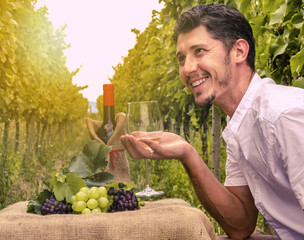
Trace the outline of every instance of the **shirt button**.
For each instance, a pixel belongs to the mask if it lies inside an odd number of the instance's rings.
[[[254,180],[259,180],[261,178],[257,175],[256,174],[254,178],[256,179]]]

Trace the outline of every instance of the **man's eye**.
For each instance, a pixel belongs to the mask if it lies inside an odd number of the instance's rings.
[[[197,54],[205,51],[203,50],[205,49],[200,48],[196,48],[198,49],[195,49],[195,53]]]
[[[180,65],[182,65],[184,63],[185,57],[184,56],[180,56],[177,58]]]

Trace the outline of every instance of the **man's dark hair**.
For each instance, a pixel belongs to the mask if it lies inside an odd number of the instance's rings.
[[[192,8],[180,15],[176,22],[174,29],[173,37],[176,42],[179,35],[187,33],[191,31],[195,28],[199,26],[205,26],[207,30],[211,35],[215,39],[222,41],[226,48],[228,54],[236,40],[243,39],[247,41],[249,45],[249,52],[246,60],[251,69],[255,72],[255,41],[253,35],[252,29],[249,23],[246,19],[240,12],[235,9],[231,7],[219,4],[202,4],[196,6]]]

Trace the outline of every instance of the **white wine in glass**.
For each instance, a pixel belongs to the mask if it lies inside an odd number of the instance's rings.
[[[150,147],[140,141],[141,138],[147,138],[157,143],[159,142],[163,131],[163,124],[160,112],[157,101],[144,101],[140,102],[128,102],[127,119],[127,129],[128,133],[132,133],[143,146],[148,150],[153,151]],[[149,166],[148,159],[145,159],[146,183],[146,187],[141,191],[135,194],[139,197],[144,197],[157,196],[161,195],[165,192],[160,191],[156,191],[150,187]]]

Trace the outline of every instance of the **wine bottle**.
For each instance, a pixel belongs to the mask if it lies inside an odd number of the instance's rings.
[[[103,121],[101,126],[97,131],[97,136],[106,144],[112,135],[116,126],[115,118],[114,103],[114,85],[112,84],[104,84],[103,87],[103,111],[104,109],[103,116]]]

